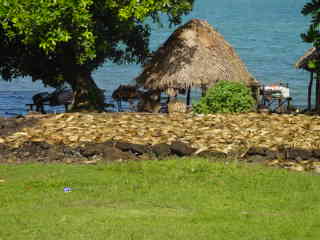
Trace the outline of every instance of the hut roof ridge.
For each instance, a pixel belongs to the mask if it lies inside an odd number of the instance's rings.
[[[153,89],[164,90],[170,88],[177,88],[200,87],[203,85],[211,86],[219,80],[241,81],[249,86],[254,85],[258,85],[258,81],[249,73],[245,65],[236,53],[231,44],[226,41],[223,36],[206,21],[198,19],[193,19],[188,22],[177,29],[173,33],[161,47],[154,53],[152,58],[145,63],[142,73],[136,79],[137,83],[149,89]]]

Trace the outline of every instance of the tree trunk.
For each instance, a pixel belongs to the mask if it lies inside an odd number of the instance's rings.
[[[104,95],[101,89],[99,89],[92,78],[91,73],[87,71],[79,71],[73,72],[73,75],[66,78],[68,83],[71,85],[74,95],[74,99],[70,110],[71,112],[90,111],[99,112],[104,111],[104,105],[105,107],[104,99]]]
[[[320,89],[320,84],[319,79],[320,81],[319,77],[320,79],[320,72],[317,72],[316,80],[317,78],[316,85],[316,111],[319,112],[320,110],[320,95],[319,97],[320,91],[319,91]]]
[[[312,106],[311,105],[312,88],[313,82],[313,72],[311,72],[310,75],[310,80],[308,88],[308,111],[311,111]]]
[[[191,99],[191,87],[189,87],[187,91],[187,104],[186,102],[187,106],[191,106],[190,105],[191,100],[190,102]]]

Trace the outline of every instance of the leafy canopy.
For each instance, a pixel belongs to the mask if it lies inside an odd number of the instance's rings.
[[[117,63],[126,62],[143,62],[148,54],[148,45],[151,28],[147,23],[151,21],[159,23],[163,13],[167,15],[170,24],[178,24],[181,20],[181,16],[188,13],[192,8],[193,0],[0,0],[0,75],[9,81],[12,77],[30,75],[35,79],[42,79],[45,84],[53,85],[59,81],[59,76],[76,66],[81,66],[90,72],[102,64],[107,59]]]
[[[307,32],[301,34],[301,37],[305,42],[312,43],[315,48],[319,49],[320,45],[320,0],[311,0],[311,2],[306,3],[301,11],[301,13],[305,16],[311,16],[311,22],[310,24]],[[316,69],[319,68],[320,64],[319,63],[319,59],[313,59],[308,62],[308,68],[312,69]]]
[[[301,12],[304,16],[311,16],[311,23],[307,32],[300,35],[305,42],[313,43],[315,47],[319,47],[320,45],[320,34],[319,30],[320,24],[320,0],[313,0],[310,2],[305,4]]]
[[[204,97],[201,98],[199,102],[194,107],[194,112],[204,114],[217,113],[224,113],[247,112],[252,110],[254,105],[255,101],[252,96],[251,90],[243,84],[239,82],[223,81],[219,81],[216,85],[209,89]]]

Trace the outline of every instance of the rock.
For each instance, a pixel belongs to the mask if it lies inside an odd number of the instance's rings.
[[[136,159],[135,155],[129,152],[125,152],[118,148],[111,145],[111,142],[108,142],[104,143],[90,143],[85,145],[84,147],[78,148],[81,155],[87,158],[90,158],[97,157],[107,161],[125,160]]]
[[[179,141],[176,141],[172,143],[170,147],[172,153],[177,155],[180,156],[189,156],[193,154],[196,150],[196,149],[191,147],[187,144]]]
[[[141,155],[145,153],[149,152],[149,151],[148,147],[140,144],[135,144],[123,142],[117,142],[115,145],[115,147],[123,151],[129,151],[135,154],[136,155]]]
[[[244,158],[248,159],[255,156],[255,157],[260,156],[264,158],[266,160],[270,160],[275,159],[282,156],[282,154],[278,151],[274,151],[267,149],[269,148],[259,147],[250,147],[246,154],[245,153]],[[259,162],[262,158],[259,157]],[[255,158],[251,158],[253,159]]]
[[[104,151],[103,158],[104,161],[122,161],[133,160],[137,160],[137,157],[132,153],[128,152],[124,152],[119,149],[114,147],[110,147],[106,146]]]
[[[171,150],[169,145],[164,143],[159,143],[161,144],[156,144],[152,146],[152,152],[159,158],[167,157],[171,154]]]
[[[313,157],[313,152],[311,151],[306,150],[302,149],[293,149],[289,148],[291,149],[286,149],[286,159],[299,160],[305,160],[309,159]]]
[[[319,159],[320,159],[320,149],[316,149],[312,151],[312,154],[314,158]]]
[[[267,156],[269,150],[267,148],[255,147],[250,147],[246,154],[247,157],[247,155],[251,156],[254,155]]]
[[[48,162],[55,161],[64,162],[70,158],[76,160],[81,160],[82,156],[78,153],[72,148],[63,144],[59,145],[52,145],[45,142],[34,142],[30,141],[26,142],[18,148],[5,148],[5,156],[10,156],[10,158],[14,158],[19,159],[24,162],[30,161],[35,162],[33,161]]]
[[[283,152],[277,151],[267,150],[266,153],[266,160],[269,160],[280,159],[278,158],[283,159],[285,157]]]
[[[78,148],[78,149],[81,155],[87,158],[90,158],[94,156],[100,156],[104,155],[105,150],[106,146],[104,144],[94,143],[89,143],[90,144],[86,144],[84,147]]]

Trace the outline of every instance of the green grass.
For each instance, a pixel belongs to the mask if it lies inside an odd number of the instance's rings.
[[[0,184],[0,240],[57,239],[139,239],[163,239],[271,240],[289,240],[320,239],[320,176],[307,173],[299,173],[253,165],[249,166],[235,163],[210,163],[206,160],[194,159],[181,160],[149,161],[90,166],[86,165],[33,164],[23,165],[0,165],[0,178],[6,181]],[[64,193],[64,187],[72,187],[72,192]]]

